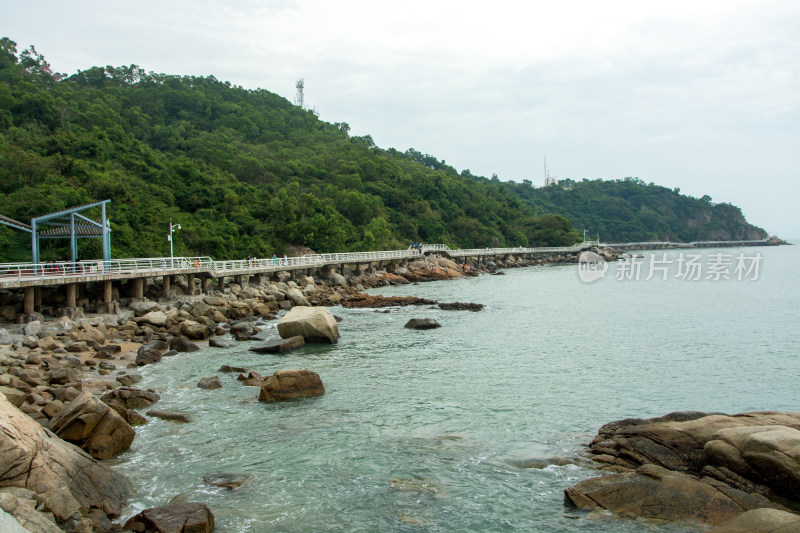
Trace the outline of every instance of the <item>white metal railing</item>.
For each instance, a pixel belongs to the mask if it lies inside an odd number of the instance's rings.
[[[156,273],[168,274],[172,272],[181,273],[194,270],[208,270],[213,262],[210,257],[185,257],[165,258],[140,258],[118,259],[106,261],[100,260],[93,260],[74,262],[24,263],[0,264],[0,283],[16,281],[43,280],[41,281],[68,279],[86,277],[101,277],[105,276],[120,277],[127,275],[142,275]]]

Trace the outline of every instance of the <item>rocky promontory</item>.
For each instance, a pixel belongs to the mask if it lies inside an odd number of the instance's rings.
[[[47,523],[71,531],[108,531],[102,524],[110,524],[109,519],[119,516],[128,502],[128,485],[124,477],[107,468],[81,449],[59,438],[10,403],[4,395],[0,394],[0,500],[0,507],[13,516],[26,528],[38,531],[47,531]]]
[[[675,521],[692,521],[707,525],[724,525],[745,512],[760,509],[776,510],[755,515],[762,522],[774,516],[776,529],[800,508],[800,412],[755,412],[732,415],[691,412],[677,412],[653,419],[627,419],[606,424],[589,445],[589,454],[608,475],[583,481],[565,490],[567,501],[580,508],[592,511],[607,510],[625,517]],[[727,531],[748,531],[748,529],[723,529]],[[749,518],[741,523],[749,523],[755,518]]]

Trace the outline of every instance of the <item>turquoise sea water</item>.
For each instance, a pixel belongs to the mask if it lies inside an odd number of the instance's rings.
[[[603,423],[627,417],[651,417],[678,410],[737,412],[756,410],[800,410],[800,277],[800,246],[693,251],[705,266],[721,261],[710,254],[730,254],[732,275],[738,254],[762,256],[757,279],[688,281],[674,277],[680,252],[668,252],[669,280],[646,279],[652,252],[644,252],[640,280],[615,280],[620,264],[611,264],[604,280],[589,284],[579,281],[576,264],[506,270],[506,275],[385,288],[372,292],[486,304],[481,313],[443,311],[426,306],[391,309],[389,313],[334,308],[342,337],[338,345],[315,345],[282,356],[248,353],[249,342],[172,357],[142,369],[145,379],[139,386],[161,390],[160,408],[191,412],[195,421],[184,426],[157,420],[139,428],[132,448],[115,460],[116,468],[130,477],[135,491],[130,513],[164,503],[178,492],[210,505],[220,532],[393,531],[397,532],[610,531],[698,531],[687,525],[659,525],[584,513],[564,506],[563,489],[597,472],[572,463]],[[320,373],[327,390],[324,397],[269,406],[256,401],[258,388],[244,387],[231,375],[216,372],[222,364],[250,367],[265,375],[280,369],[307,368]],[[253,476],[245,487],[232,491],[205,485],[201,478],[207,472],[237,472]],[[411,317],[436,318],[444,327],[426,332],[402,328]],[[224,388],[211,391],[197,389],[196,382],[209,375],[220,375]]]

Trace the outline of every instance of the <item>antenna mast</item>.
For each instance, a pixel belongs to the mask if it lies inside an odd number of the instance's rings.
[[[296,87],[297,91],[295,99],[295,104],[302,108],[300,109],[305,109],[304,100],[304,92],[303,94],[304,86],[304,81],[301,77],[296,83]]]

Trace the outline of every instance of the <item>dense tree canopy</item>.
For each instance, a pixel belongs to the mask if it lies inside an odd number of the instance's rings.
[[[0,48],[0,214],[27,222],[31,217],[108,198],[112,225],[112,253],[115,258],[166,255],[169,218],[183,227],[174,242],[176,255],[210,255],[218,259],[284,254],[290,244],[305,245],[319,252],[402,248],[413,242],[440,242],[456,247],[485,247],[495,239],[503,246],[572,244],[582,238],[569,219],[617,239],[660,235],[666,231],[678,238],[690,239],[708,234],[706,226],[680,232],[678,219],[687,213],[714,222],[725,209],[743,221],[737,209],[683,197],[665,189],[636,182],[579,182],[572,188],[533,189],[529,183],[517,184],[460,173],[443,161],[412,149],[403,152],[376,147],[370,136],[350,136],[347,123],[330,124],[267,90],[247,90],[210,77],[176,76],[147,72],[135,65],[116,67],[93,67],[69,77],[59,76],[33,47],[18,53],[15,42],[3,37]],[[28,236],[0,225],[0,261],[30,260]],[[44,259],[66,259],[65,248],[56,243],[42,249]],[[81,242],[81,256],[98,256],[99,242]],[[669,195],[671,212],[659,207]]]

